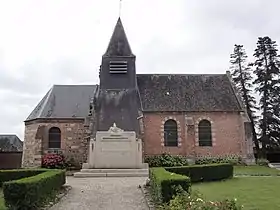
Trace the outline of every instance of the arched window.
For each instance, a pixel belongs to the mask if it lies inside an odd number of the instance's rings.
[[[198,126],[199,142],[199,146],[212,146],[212,138],[211,123],[207,120],[203,120],[199,122]]]
[[[48,138],[49,142],[48,142],[49,144],[49,148],[52,148],[57,149],[61,148],[61,133],[60,129],[56,127],[53,127],[49,129],[49,140]]]
[[[175,120],[170,119],[166,121],[164,125],[164,146],[171,147],[177,147],[178,145],[178,137],[177,124]]]

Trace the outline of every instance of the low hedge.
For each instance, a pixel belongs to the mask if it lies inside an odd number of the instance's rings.
[[[47,170],[41,169],[14,169],[12,170],[0,170],[0,187],[1,187],[3,183],[8,181],[20,179],[37,175],[46,171]]]
[[[184,191],[189,192],[189,190],[191,183],[189,177],[173,173],[171,173],[167,171],[163,168],[151,168],[150,171],[151,189],[153,197],[155,201],[160,203],[164,202],[168,202],[173,198],[171,197],[176,196],[178,188],[182,188]]]
[[[195,163],[197,165],[214,164],[224,164],[226,163],[236,165],[246,165],[246,164],[242,159],[240,156],[230,155],[225,155],[227,156],[215,157],[202,157],[196,158]]]
[[[145,156],[145,158],[144,162],[147,163],[148,163],[149,167],[169,167],[180,166],[184,166],[188,165],[188,161],[187,158],[179,155],[173,155],[167,154],[163,153],[165,154],[149,156]]]
[[[196,182],[211,181],[221,180],[233,177],[233,165],[231,164],[210,164],[206,165],[195,165],[191,166],[173,167],[166,167],[165,169],[170,172],[183,175],[190,177],[192,183]]]
[[[65,183],[65,170],[48,170],[44,172],[37,175],[17,180],[9,181],[3,183],[3,190],[5,202],[6,206],[10,209],[19,210],[27,210],[37,209],[44,204],[45,201],[52,196],[53,196],[55,191],[60,189]]]

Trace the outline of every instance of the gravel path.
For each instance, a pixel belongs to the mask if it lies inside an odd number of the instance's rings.
[[[137,186],[144,184],[147,178],[140,177],[134,178],[135,177],[123,178],[81,178],[67,177],[67,184],[71,186],[72,188],[66,196],[62,198],[63,199],[49,210],[149,210],[145,202],[144,197],[141,191]]]

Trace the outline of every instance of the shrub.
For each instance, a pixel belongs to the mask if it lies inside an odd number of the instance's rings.
[[[166,167],[165,169],[170,172],[183,175],[190,177],[191,181],[192,182],[213,181],[225,179],[233,177],[233,165],[229,164],[211,164],[207,165],[195,165],[191,166],[175,167]]]
[[[205,201],[197,194],[193,194],[189,195],[189,194],[185,192],[180,194],[179,194],[172,199],[169,204],[165,204],[158,209],[163,210],[187,210],[185,209],[192,210],[202,209],[205,210],[241,210],[242,206],[238,205],[235,198],[230,200],[228,199],[220,201]]]
[[[160,154],[162,155],[149,156],[145,157],[145,162],[149,164],[149,167],[167,167],[180,166],[184,166],[188,165],[188,162],[186,158],[182,156],[176,155],[164,154]]]
[[[269,162],[267,159],[261,158],[262,159],[257,159],[256,161],[257,165],[264,166],[268,166]]]
[[[227,156],[223,157],[201,157],[196,159],[195,164],[201,165],[208,164],[212,164],[227,163],[235,165],[246,165],[246,164],[242,159],[241,157],[237,156]]]
[[[66,167],[66,162],[64,156],[60,154],[47,154],[42,157],[42,166],[43,168],[56,169],[61,169]]]
[[[4,197],[6,205],[9,209],[19,210],[28,210],[37,209],[49,198],[53,195],[55,191],[60,189],[65,183],[65,171],[61,170],[50,170],[39,174],[35,176],[25,178],[17,180],[6,182],[3,185],[3,189]]]
[[[76,161],[74,157],[68,157],[65,161],[65,168],[68,170],[79,170],[81,169],[81,165],[80,163]]]
[[[8,181],[15,180],[27,177],[29,177],[37,175],[46,171],[47,170],[41,169],[35,169],[37,170],[29,169],[16,169],[12,170],[0,170],[0,188],[4,182]]]
[[[172,197],[173,196],[177,194],[177,190],[179,186],[180,187],[184,190],[188,192],[189,191],[190,183],[190,179],[187,177],[182,175],[171,173],[167,171],[163,168],[151,168],[150,171],[151,187],[153,198],[156,202],[168,202]]]

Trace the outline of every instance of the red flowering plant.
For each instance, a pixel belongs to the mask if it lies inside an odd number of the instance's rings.
[[[56,169],[60,169],[65,168],[65,157],[63,155],[59,154],[47,154],[42,157],[42,166],[43,168]]]

